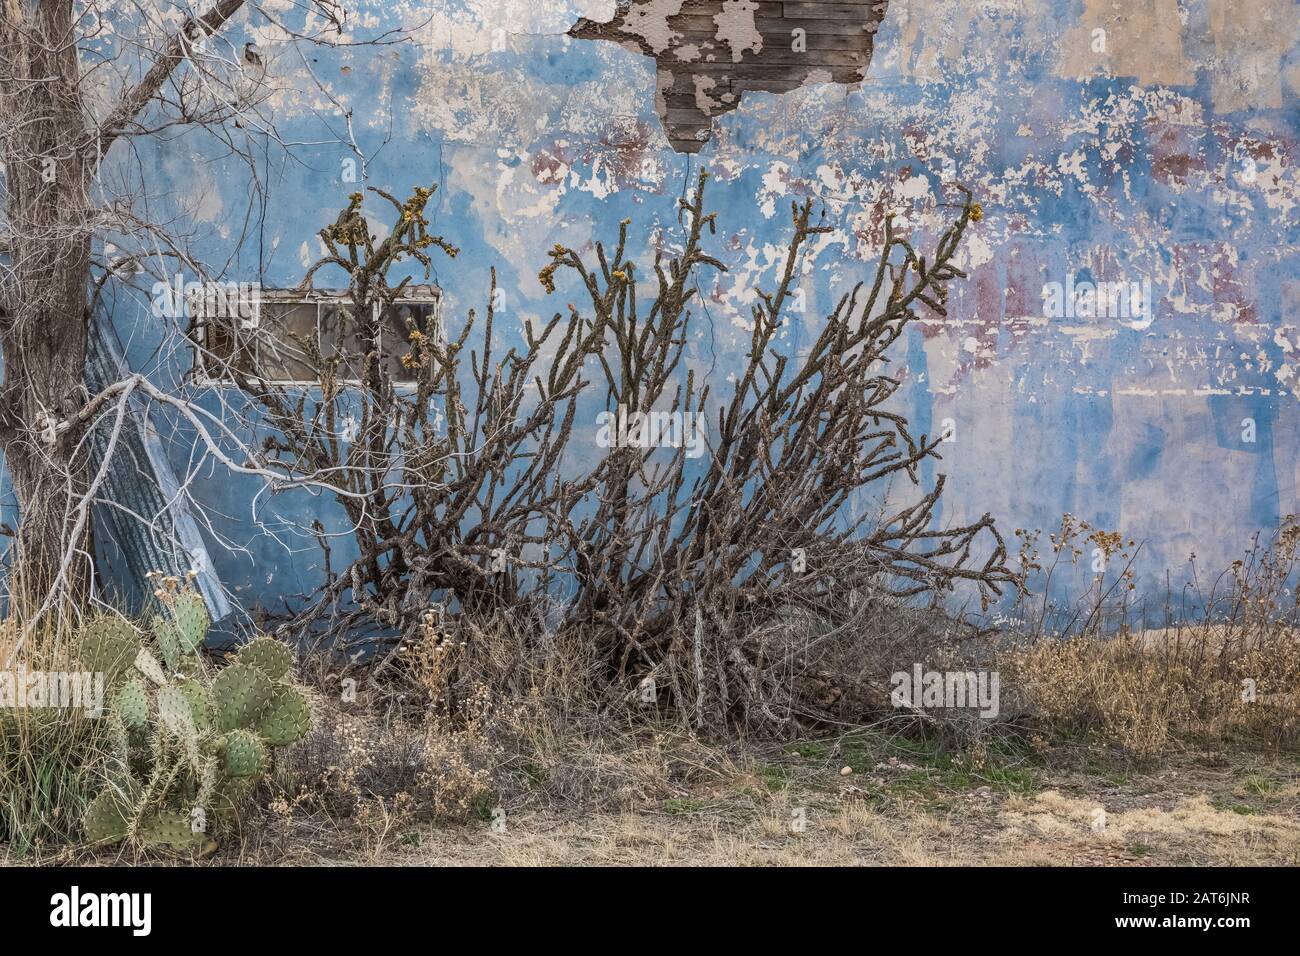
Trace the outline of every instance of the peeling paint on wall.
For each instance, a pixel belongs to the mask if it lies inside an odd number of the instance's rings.
[[[656,106],[672,146],[680,152],[697,153],[710,138],[713,118],[737,109],[746,93],[784,93],[810,83],[856,84],[865,77],[873,48],[873,39],[888,6],[888,0],[671,0],[622,0],[614,17],[606,21],[580,20],[569,32],[574,38],[612,41],[655,59],[657,74]]]
[[[374,185],[397,189],[439,181],[435,222],[464,252],[440,277],[452,316],[481,305],[492,265],[506,300],[502,328],[546,319],[556,307],[537,284],[538,254],[558,241],[582,250],[627,217],[652,251],[675,248],[678,198],[701,167],[712,171],[711,204],[718,212],[717,252],[731,270],[701,290],[706,308],[686,366],[721,387],[747,342],[750,300],[774,281],[791,201],[807,197],[824,206],[833,232],[816,238],[800,267],[805,310],[790,315],[783,344],[796,351],[818,333],[822,315],[848,286],[864,277],[881,246],[885,214],[903,212],[919,245],[949,217],[953,179],[974,189],[987,214],[961,251],[970,280],[953,289],[947,316],[928,316],[897,350],[893,371],[906,379],[897,401],[922,432],[952,418],[958,430],[935,470],[949,475],[943,520],[955,522],[991,511],[1010,527],[1050,527],[1067,511],[1145,542],[1140,569],[1154,580],[1196,551],[1204,567],[1227,566],[1249,534],[1300,508],[1300,22],[1293,0],[982,0],[894,0],[876,21],[873,4],[856,4],[860,34],[824,16],[820,35],[867,56],[865,81],[856,65],[781,64],[751,82],[745,72],[792,48],[791,22],[813,24],[807,8],[823,3],[626,3],[481,0],[388,4],[362,3],[365,18],[422,29],[428,42],[381,55],[324,50],[318,70],[338,69],[338,101],[353,112]],[[340,179],[341,151],[328,150],[270,171],[265,284],[294,285],[320,226],[357,185]],[[1105,316],[1049,316],[1043,306],[1047,283],[1151,281],[1155,314],[1146,328]],[[159,181],[193,184],[196,169],[219,195],[200,204],[214,226],[242,207],[243,181],[223,177],[219,147],[196,139],[159,148],[152,164]],[[275,588],[305,587],[315,572],[311,540],[301,540],[292,563],[251,523],[244,538],[260,563],[282,561]],[[249,488],[223,476],[196,478],[216,510],[237,517]],[[291,139],[319,142],[317,103],[285,97]],[[244,556],[226,556],[222,580],[242,581],[249,598],[276,599]],[[272,502],[294,523],[324,506],[287,497]],[[217,233],[207,248],[215,262],[232,254]],[[1242,420],[1253,419],[1257,441],[1244,442]],[[278,78],[292,88],[295,66],[283,63]]]

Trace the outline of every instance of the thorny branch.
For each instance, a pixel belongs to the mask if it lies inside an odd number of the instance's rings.
[[[364,367],[358,387],[340,385],[339,356],[326,358],[301,343],[322,386],[317,395],[234,374],[241,388],[261,403],[276,434],[267,444],[285,469],[332,478],[358,553],[282,631],[296,636],[313,629],[346,634],[366,622],[408,639],[420,633],[431,608],[479,621],[507,614],[541,640],[577,638],[591,643],[614,688],[652,678],[691,719],[782,724],[784,693],[763,635],[794,612],[812,614],[837,625],[868,623],[872,602],[903,601],[969,583],[985,602],[1016,583],[1002,538],[988,515],[960,527],[938,528],[935,513],[945,480],[890,513],[882,491],[895,476],[917,485],[919,463],[938,456],[940,438],[912,433],[905,418],[887,407],[901,382],[885,373],[886,354],[921,308],[943,313],[949,281],[966,277],[952,261],[968,224],[982,214],[970,195],[927,259],[889,223],[871,286],[859,283],[839,300],[808,353],[792,360],[777,343],[807,241],[829,228],[813,221],[811,201],[792,207],[792,231],[777,289],[756,296],[747,358],[728,399],[715,402],[688,363],[697,272],[727,268],[702,247],[717,223],[704,204],[706,174],[683,203],[686,229],[678,256],[656,255],[646,278],[629,250],[629,220],[620,224],[613,248],[597,242],[594,262],[558,244],[538,277],[549,293],[562,273],[572,274],[587,303],[556,312],[544,328],[525,327],[523,347],[496,354],[495,273],[482,325],[472,310],[459,328],[408,329],[401,362],[412,383],[397,389],[381,357],[375,318],[393,305],[408,279],[389,285],[388,271],[410,258],[429,271],[428,247],[456,250],[424,230],[425,188],[404,202],[374,190],[395,211],[389,238],[376,244],[358,193],[321,236],[329,252],[308,272],[343,271]],[[696,462],[685,443],[598,442],[586,423],[598,412],[702,423],[708,451]],[[360,415],[354,439],[341,442],[338,423],[346,415]],[[464,361],[472,331],[483,344]]]

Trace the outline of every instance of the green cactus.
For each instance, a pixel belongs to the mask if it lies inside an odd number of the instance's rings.
[[[201,595],[188,587],[181,591],[167,590],[158,590],[162,605],[162,614],[154,615],[151,621],[150,629],[167,669],[173,672],[183,669],[188,658],[197,653],[204,641],[210,621],[206,606]]]
[[[264,708],[256,726],[257,731],[271,747],[287,746],[303,738],[310,728],[310,709],[303,695],[296,689],[288,685],[279,684],[274,687],[271,696]]]
[[[125,838],[129,832],[131,820],[131,806],[138,797],[136,792],[123,793],[111,787],[96,795],[85,811],[83,822],[87,838],[91,843],[117,842]]]
[[[134,661],[134,667],[142,674],[155,684],[161,686],[167,684],[167,676],[157,658],[146,648],[141,648]]]
[[[193,679],[187,679],[176,685],[188,702],[190,706],[193,723],[200,734],[209,730],[212,725],[212,709],[208,690],[200,681]]]
[[[144,684],[138,677],[132,676],[117,691],[113,700],[113,707],[125,727],[131,730],[140,730],[146,728],[148,721],[148,698]]]
[[[114,734],[104,757],[110,783],[87,804],[82,823],[88,840],[95,843],[130,841],[146,847],[186,850],[206,843],[206,823],[196,831],[191,819],[227,824],[270,763],[273,751],[302,739],[310,728],[311,716],[306,697],[287,679],[295,657],[290,646],[269,638],[256,638],[240,652],[235,663],[215,673],[200,653],[210,621],[198,592],[159,574],[162,615],[152,618],[148,640],[143,642],[132,624],[119,617],[103,617],[88,623],[79,637],[77,653],[84,666],[102,672],[114,690],[109,716]]]
[[[286,676],[293,665],[295,658],[293,650],[289,645],[270,637],[259,637],[242,648],[237,655],[237,662],[258,668],[273,680],[281,680]]]
[[[244,664],[237,664],[222,671],[211,686],[211,697],[216,713],[217,732],[225,733],[235,729],[252,727],[256,725],[274,691],[274,683],[259,669]]]
[[[179,686],[168,685],[159,689],[156,695],[156,707],[159,720],[167,729],[177,736],[197,736],[197,730],[189,698]]]
[[[176,628],[170,623],[161,617],[155,615],[151,622],[150,631],[161,653],[167,669],[173,672],[180,666],[181,658],[181,647]]]
[[[166,847],[174,849],[184,849],[200,845],[204,838],[204,831],[195,829],[188,814],[179,811],[165,810],[140,822],[139,839],[143,845],[151,847]]]
[[[140,641],[133,624],[117,615],[104,615],[91,621],[85,626],[79,643],[78,654],[83,666],[92,673],[104,673],[106,685],[113,686],[127,673],[140,649]]]
[[[253,777],[260,772],[266,758],[266,749],[260,737],[255,733],[245,730],[235,730],[226,736],[225,753],[225,767],[229,776],[237,778]]]

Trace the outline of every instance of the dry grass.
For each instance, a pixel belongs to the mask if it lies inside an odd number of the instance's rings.
[[[1059,736],[1082,734],[1113,743],[1137,757],[1156,758],[1177,735],[1220,740],[1247,738],[1270,747],[1294,745],[1300,725],[1300,640],[1290,631],[1249,643],[1232,640],[1210,644],[1181,641],[1175,636],[1140,634],[1109,639],[1079,637],[1065,641],[1042,640],[1028,649],[1008,654],[1005,666],[1011,684],[1023,694],[1023,704],[1048,734]]]
[[[937,614],[885,605],[870,608],[888,637],[792,620],[815,649],[792,692],[806,704],[802,738],[793,742],[699,735],[656,696],[614,694],[589,646],[544,642],[500,616],[487,623],[431,618],[400,652],[359,666],[315,655],[303,663],[313,692],[314,727],[305,741],[279,756],[237,833],[210,858],[220,863],[731,864],[1203,864],[1300,862],[1300,760],[1296,759],[1300,641],[1276,595],[1240,578],[1234,593],[1239,612],[1212,623],[1104,636],[1087,629],[1072,637],[1015,643],[1016,635],[977,637]],[[65,716],[1,715],[0,800],[11,835],[8,855],[51,859],[51,843],[72,837],[94,741]],[[952,669],[997,668],[1002,674],[1002,714],[996,721],[888,709],[887,674],[912,662]],[[1260,559],[1264,568],[1291,567],[1288,554]],[[68,849],[52,859],[99,859]]]
[[[921,865],[1300,865],[1300,759],[1293,754],[1256,754],[1195,749],[1167,750],[1160,761],[1132,762],[1103,747],[1070,744],[1037,750],[1012,738],[991,738],[979,759],[947,747],[941,738],[923,739],[879,728],[785,745],[715,745],[667,732],[605,734],[586,748],[570,738],[568,747],[528,756],[549,763],[521,766],[516,754],[482,764],[491,776],[486,798],[470,813],[442,813],[421,782],[427,773],[422,727],[390,727],[379,741],[367,718],[335,714],[338,726],[325,721],[263,796],[267,810],[249,819],[242,835],[194,865]],[[95,862],[109,859],[78,850],[37,857],[42,862]],[[486,756],[461,738],[451,738],[468,762]],[[487,720],[476,733],[503,742],[502,728]],[[306,785],[317,768],[329,771],[315,788]]]
[[[11,855],[20,856],[79,837],[79,812],[95,785],[94,771],[106,747],[104,722],[87,718],[83,711],[42,708],[20,709],[0,707],[0,846]],[[19,632],[13,620],[0,621],[0,661],[17,679],[34,672],[54,672],[72,669],[67,635],[51,628],[38,628],[29,634],[15,655]]]
[[[613,807],[563,807],[525,800],[499,817],[442,826],[393,809],[359,813],[344,821],[315,814],[287,814],[277,822],[283,840],[228,848],[210,862],[227,864],[430,865],[852,866],[1057,865],[1297,865],[1300,856],[1300,761],[1255,759],[1226,763],[1204,754],[1181,758],[1147,774],[1037,766],[1031,779],[1011,783],[997,767],[982,775],[957,773],[951,760],[903,749],[909,744],[880,736],[797,745],[794,751],[734,753],[716,765],[732,769],[688,785],[663,786],[675,795]],[[893,749],[920,763],[872,761]],[[843,777],[836,766],[848,760],[866,767]],[[802,758],[798,749],[818,751]]]

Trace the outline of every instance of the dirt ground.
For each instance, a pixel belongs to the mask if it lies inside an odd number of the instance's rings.
[[[243,861],[344,865],[1041,865],[1300,865],[1300,757],[1183,750],[1150,767],[1132,766],[1085,751],[1051,753],[1039,760],[990,755],[982,768],[925,746],[862,733],[834,740],[795,744],[740,762],[733,773],[717,773],[669,797],[612,809],[572,812],[552,805],[493,810],[471,824],[435,828],[387,818],[328,840],[303,839],[302,822],[287,823],[273,858]]]

